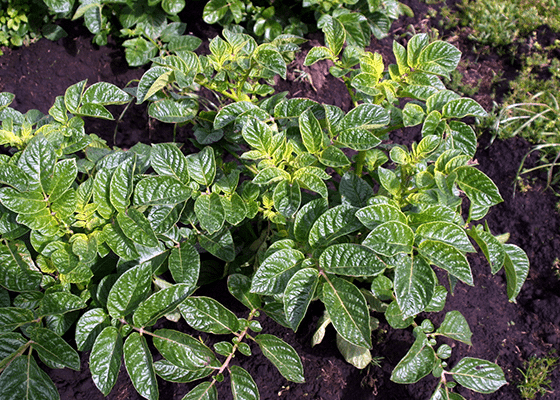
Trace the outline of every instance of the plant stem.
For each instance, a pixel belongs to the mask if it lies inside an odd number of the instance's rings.
[[[364,165],[365,163],[366,151],[359,151],[356,161],[356,167],[355,172],[358,177],[361,177],[363,170]]]

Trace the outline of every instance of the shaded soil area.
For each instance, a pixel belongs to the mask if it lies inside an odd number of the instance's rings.
[[[444,311],[429,316],[436,326],[442,322],[446,311],[459,310],[466,318],[473,332],[472,347],[456,342],[448,342],[455,349],[448,365],[452,365],[465,356],[482,358],[497,362],[503,369],[509,384],[490,396],[458,389],[466,399],[521,399],[516,384],[522,378],[518,369],[532,355],[542,356],[560,348],[560,279],[555,260],[560,257],[560,220],[556,198],[550,190],[545,190],[546,176],[538,173],[528,176],[523,191],[513,192],[513,183],[521,160],[531,146],[520,138],[491,144],[489,134],[482,136],[476,157],[481,169],[497,184],[505,201],[491,210],[486,220],[495,234],[510,232],[510,241],[526,250],[531,263],[530,275],[515,304],[507,302],[506,279],[503,270],[494,276],[482,254],[469,256],[476,282],[474,288],[459,284],[453,296],[449,296]],[[414,385],[401,386],[390,382],[391,371],[414,342],[411,330],[393,330],[384,321],[374,335],[373,356],[382,357],[381,366],[358,370],[346,363],[336,349],[334,329],[329,328],[323,342],[312,348],[310,342],[323,309],[313,304],[298,333],[283,328],[264,316],[259,317],[265,333],[274,334],[291,344],[301,356],[305,370],[306,384],[296,384],[286,381],[254,345],[252,357],[239,356],[234,362],[244,367],[254,377],[263,399],[358,400],[429,399],[438,381],[430,375]],[[12,106],[23,112],[35,108],[46,113],[56,97],[62,95],[68,86],[87,78],[90,84],[104,80],[124,88],[130,81],[141,78],[145,68],[128,69],[122,49],[112,40],[107,47],[92,46],[91,38],[79,24],[68,24],[65,28],[71,35],[56,42],[42,40],[25,48],[6,50],[0,61],[0,90],[17,94]],[[295,62],[289,66],[288,80],[277,82],[277,90],[290,92],[290,97],[307,97],[348,110],[351,102],[343,83],[329,75],[327,63],[319,63],[309,68],[302,65],[307,49],[322,42],[322,35],[312,35]],[[481,84],[474,98],[490,111],[494,100],[499,100],[507,88],[507,80],[515,75],[515,65],[491,53],[471,54],[472,45],[462,33],[447,38],[462,51],[465,62],[460,67],[465,85]],[[144,105],[130,107],[119,126],[113,143],[116,122],[88,121],[87,132],[98,134],[111,144],[126,148],[139,141],[147,143],[172,141],[172,127],[148,119]],[[88,353],[83,353],[81,371],[49,370],[49,374],[58,387],[63,400],[104,398],[94,385],[89,374]],[[407,38],[408,25],[414,25],[416,31],[427,31],[435,22],[425,18],[429,6],[417,1],[406,1],[417,14],[414,18],[403,18],[393,25],[392,31],[403,44]],[[219,282],[196,293],[213,295],[241,316],[246,316],[243,307],[228,293],[224,282]],[[107,398],[123,400],[140,399],[123,368],[117,383]],[[172,384],[160,380],[160,399],[181,399],[195,384]],[[199,9],[189,16],[188,29],[202,37],[214,37],[219,31],[200,22]],[[381,41],[373,40],[370,49],[381,53],[386,64],[394,61],[392,54],[392,37]],[[556,370],[551,377],[553,393],[547,399],[560,398],[560,370]],[[415,130],[397,132],[392,139],[402,143],[417,139]],[[218,387],[222,400],[231,398],[228,378]],[[177,130],[177,141],[188,141],[191,136],[190,127],[184,127]],[[527,159],[527,167],[534,166],[538,156],[536,152]],[[224,339],[202,335],[202,339],[209,344]],[[193,332],[183,323],[179,323],[178,329],[188,333]],[[504,80],[498,83],[494,77],[499,70]],[[300,79],[301,71],[308,73],[311,79]],[[116,107],[111,110],[118,116],[123,108]]]

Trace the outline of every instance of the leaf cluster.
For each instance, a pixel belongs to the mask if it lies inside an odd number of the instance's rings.
[[[467,254],[475,252],[472,238],[488,260],[493,275],[504,267],[509,301],[515,301],[528,274],[529,262],[522,248],[506,243],[507,235],[493,235],[488,226],[475,223],[503,199],[491,179],[475,167],[476,136],[463,117],[486,115],[480,104],[446,89],[441,80],[455,69],[461,54],[452,45],[417,34],[404,46],[394,43],[395,64],[385,65],[380,55],[363,51],[346,78],[356,106],[348,112],[332,105],[275,93],[261,81],[282,76],[301,39],[287,34],[259,46],[250,35],[227,30],[210,42],[210,55],[198,55],[188,50],[156,58],[136,86],[125,91],[106,83],[78,82],[57,99],[46,117],[34,109],[23,115],[9,106],[14,95],[0,94],[1,143],[13,147],[12,155],[0,158],[1,349],[0,386],[14,398],[57,397],[55,387],[37,365],[34,353],[50,368],[79,368],[79,353],[61,337],[74,326],[77,351],[91,350],[89,366],[94,382],[103,394],[110,393],[123,361],[136,390],[146,399],[158,399],[157,376],[172,382],[202,381],[184,399],[215,399],[224,373],[229,373],[234,399],[259,399],[258,389],[247,371],[230,363],[238,352],[249,357],[256,345],[288,381],[304,382],[301,360],[289,343],[262,331],[257,318],[263,312],[281,325],[297,331],[312,301],[321,303],[325,310],[312,342],[321,342],[328,324],[334,326],[341,355],[360,369],[371,363],[372,333],[384,317],[393,329],[413,329],[416,341],[393,370],[392,381],[411,384],[432,373],[438,380],[432,399],[462,399],[450,390],[457,384],[482,393],[492,393],[506,383],[499,365],[467,356],[448,369],[451,347],[436,340],[441,336],[469,344],[472,333],[463,315],[449,310],[439,328],[418,314],[441,311],[457,284],[475,285]],[[193,123],[198,152],[184,154],[179,143],[137,144],[127,150],[108,148],[102,140],[84,132],[83,117],[114,118],[105,106],[134,102],[147,102],[150,116],[174,124]],[[309,50],[306,63],[330,57],[341,70],[344,25],[331,17],[326,46]],[[229,292],[248,309],[244,319],[213,298],[195,295],[198,287],[226,277]],[[162,318],[173,321],[183,318],[194,330],[228,337],[211,348],[184,332],[155,325]],[[409,147],[384,141],[393,130],[419,126],[423,138]],[[196,93],[201,86],[216,94],[221,103],[204,102]],[[154,362],[151,345],[163,358]],[[441,283],[435,270],[447,277]]]
[[[23,45],[27,45],[43,36],[51,40],[57,40],[62,37],[66,36],[66,32],[60,27],[52,23],[56,17],[49,13],[47,8],[42,1],[24,0],[17,1],[13,0],[2,0],[0,11],[0,46],[18,47]]]

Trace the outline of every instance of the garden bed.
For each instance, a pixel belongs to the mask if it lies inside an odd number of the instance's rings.
[[[442,322],[446,311],[458,310],[465,316],[473,333],[472,346],[449,341],[454,350],[450,365],[463,357],[477,357],[495,362],[503,369],[508,384],[493,394],[483,395],[460,389],[459,393],[470,399],[520,399],[516,385],[522,377],[519,370],[531,355],[543,356],[560,347],[560,268],[555,262],[560,256],[560,222],[557,199],[551,190],[546,190],[545,172],[528,175],[522,190],[514,191],[513,184],[522,158],[531,148],[522,138],[490,142],[489,132],[482,135],[475,158],[481,168],[498,186],[504,202],[492,208],[486,218],[494,234],[511,233],[509,241],[525,250],[531,263],[529,276],[515,303],[507,303],[505,271],[492,275],[483,254],[469,255],[475,286],[471,288],[459,282],[453,297],[449,296],[444,311],[431,317],[436,325]],[[258,317],[265,332],[274,334],[292,345],[302,358],[307,383],[299,384],[289,382],[261,355],[250,357],[239,356],[234,360],[255,378],[262,399],[409,399],[428,399],[438,381],[430,376],[413,385],[398,385],[390,381],[391,371],[408,350],[413,341],[412,330],[394,330],[382,319],[380,329],[374,332],[372,356],[382,358],[380,366],[359,370],[344,361],[336,349],[334,328],[328,328],[324,342],[312,348],[311,339],[323,309],[314,305],[296,333],[282,327],[266,317]],[[145,68],[129,69],[121,48],[110,42],[105,48],[92,45],[90,37],[79,24],[68,24],[65,28],[71,35],[56,42],[42,40],[24,48],[9,50],[0,59],[0,91],[16,94],[12,107],[22,112],[34,108],[46,113],[56,96],[63,95],[67,87],[86,78],[90,84],[100,81],[110,82],[122,88],[132,79],[140,79]],[[348,112],[351,101],[342,82],[329,75],[325,64],[318,63],[310,67],[303,66],[304,53],[322,40],[322,35],[312,35],[295,62],[289,66],[287,81],[277,81],[277,91],[289,90],[292,97],[307,97],[322,103],[336,105]],[[87,121],[86,132],[97,134],[111,144],[127,149],[138,142],[155,143],[173,141],[172,127],[148,118],[145,106],[132,106],[126,113],[113,143],[114,122]],[[490,112],[493,97],[502,95],[507,81],[492,85],[492,70],[503,69],[505,78],[513,77],[514,71],[506,57],[501,58],[491,53],[471,54],[472,45],[465,36],[457,36],[451,42],[463,52],[462,59],[470,61],[471,67],[464,67],[465,83],[482,81],[474,98]],[[92,382],[88,366],[89,353],[82,353],[81,371],[45,369],[56,384],[63,400],[104,398]],[[409,1],[416,14],[415,18],[401,18],[392,27],[392,34],[404,34],[412,23],[419,32],[437,25],[437,21],[424,19],[428,6]],[[224,282],[217,282],[196,293],[215,296],[232,310],[241,312],[244,308],[228,293]],[[140,399],[126,373],[121,373],[108,399]],[[180,399],[196,384],[173,384],[160,380],[160,398]],[[187,28],[202,37],[214,37],[218,32],[197,20],[201,14],[188,15]],[[380,52],[388,63],[392,57],[392,37],[379,41],[373,40],[369,50]],[[409,143],[420,138],[418,130],[405,128],[390,139],[400,143]],[[187,143],[192,134],[188,126],[176,131],[176,141]],[[552,390],[560,391],[560,369],[552,373]],[[526,161],[528,167],[533,166],[539,156],[534,152]],[[179,323],[177,329],[189,333],[195,332],[185,324]],[[300,71],[308,72],[311,80],[299,79]],[[220,390],[220,398],[230,398],[229,390]],[[203,334],[202,338],[207,344],[216,339]],[[230,385],[227,377],[221,385]],[[115,106],[116,115],[123,109]]]

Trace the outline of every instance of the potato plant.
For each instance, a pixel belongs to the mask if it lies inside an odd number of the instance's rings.
[[[355,108],[346,112],[335,106],[261,89],[259,78],[285,74],[285,53],[298,50],[296,40],[291,35],[258,47],[247,35],[225,31],[224,38],[213,39],[207,57],[184,51],[155,59],[134,90],[124,91],[111,84],[79,82],[58,97],[46,117],[34,109],[24,114],[9,107],[14,95],[0,94],[0,143],[11,147],[11,153],[0,157],[0,287],[0,389],[8,399],[57,399],[56,387],[36,363],[35,356],[50,368],[80,368],[79,351],[91,351],[89,366],[94,383],[105,396],[113,389],[123,360],[137,393],[150,400],[159,398],[156,375],[171,382],[200,382],[183,399],[217,399],[219,383],[229,373],[234,399],[259,399],[258,388],[248,371],[230,362],[238,352],[249,357],[257,346],[287,380],[299,382],[306,380],[301,360],[290,344],[263,331],[256,317],[263,313],[287,328],[298,330],[311,302],[322,302],[325,311],[313,340],[320,343],[329,324],[335,328],[340,353],[357,368],[365,368],[371,360],[372,332],[383,317],[393,329],[412,329],[416,340],[394,369],[391,378],[396,383],[414,383],[431,373],[439,379],[431,399],[463,400],[452,388],[457,384],[480,393],[492,393],[506,383],[502,369],[493,362],[467,357],[448,365],[453,348],[437,341],[442,336],[471,345],[471,329],[459,311],[448,311],[439,327],[419,313],[440,312],[457,284],[475,285],[467,254],[476,252],[472,238],[487,258],[493,275],[504,267],[509,300],[514,302],[527,276],[529,263],[523,249],[505,242],[507,235],[493,235],[487,225],[479,222],[493,206],[503,201],[494,183],[473,163],[477,137],[463,117],[484,117],[485,111],[473,100],[446,90],[440,79],[455,69],[461,54],[452,45],[417,34],[405,46],[394,43],[396,65],[386,66],[380,55],[362,51],[358,59],[359,68],[350,74],[348,88],[354,92]],[[108,148],[102,140],[85,132],[83,117],[113,118],[106,105],[130,103],[148,101],[151,115],[165,122],[194,124],[194,134],[202,150],[185,155],[179,143],[137,144],[127,150]],[[225,277],[229,292],[248,309],[241,318],[213,298],[197,295],[197,289],[208,282],[213,270],[213,279]],[[177,321],[182,317],[194,330],[224,337],[211,348],[193,336],[158,324],[159,320]],[[423,138],[409,147],[382,142],[391,131],[419,126]],[[327,35],[327,47],[309,52],[308,60],[317,53],[338,55],[343,45]],[[221,100],[217,105],[196,96],[200,85],[212,90]],[[76,350],[61,337],[69,331],[75,332]],[[200,258],[203,251],[213,257],[212,265]],[[149,344],[163,357],[155,361]]]

